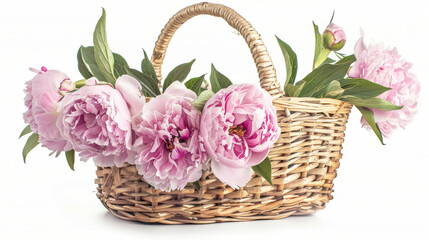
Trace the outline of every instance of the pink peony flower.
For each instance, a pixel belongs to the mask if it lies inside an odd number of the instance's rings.
[[[92,157],[97,166],[121,166],[129,158],[132,141],[131,118],[130,112],[127,103],[124,99],[123,95],[134,94],[140,90],[137,88],[129,88],[125,91],[121,92],[115,89],[110,85],[96,85],[97,81],[95,78],[87,79],[86,85],[76,91],[65,96],[60,105],[60,114],[56,123],[62,134],[72,145],[74,150],[80,153],[81,160],[85,161]],[[117,79],[116,85],[120,86],[125,85],[133,85],[137,80],[128,76],[123,76]],[[136,104],[144,105],[144,97],[140,95],[141,99]]]
[[[200,127],[200,113],[191,103],[196,97],[195,93],[185,87],[185,85],[175,80],[166,90],[163,94],[156,97],[144,105],[142,115],[135,121],[133,125],[137,138],[134,144],[134,149],[137,153],[136,163],[139,172],[150,185],[163,191],[180,190],[184,188],[188,182],[193,182],[198,180],[202,174],[202,170],[207,163],[207,155],[202,144],[202,140],[199,135]]]
[[[357,60],[349,72],[349,76],[353,78],[363,78],[392,89],[378,96],[378,98],[384,99],[394,104],[403,106],[402,110],[387,111],[383,111],[375,109],[371,109],[374,113],[375,120],[379,126],[383,136],[388,137],[391,135],[392,131],[399,127],[404,128],[411,121],[417,110],[417,101],[420,91],[420,84],[414,74],[410,71],[412,64],[402,59],[396,49],[386,49],[382,44],[370,45],[368,47],[363,43],[363,35],[355,45],[355,55]],[[370,129],[370,126],[362,116],[361,122],[363,127]]]
[[[263,161],[267,155],[270,148],[278,138],[280,134],[280,129],[277,123],[276,111],[273,105],[271,96],[265,91],[258,86],[247,84],[238,84],[221,90],[208,100],[204,107],[201,119],[201,125],[206,127],[201,128],[201,135],[204,140],[205,149],[212,158],[211,164],[211,168],[213,172],[218,179],[234,188],[243,187],[250,180],[251,174],[251,167],[257,165]]]
[[[30,125],[32,132],[39,134],[39,142],[45,147],[59,154],[62,151],[67,151],[71,150],[71,146],[61,135],[55,124],[58,114],[57,110],[58,108],[58,103],[63,96],[60,93],[59,89],[62,82],[70,79],[62,72],[55,70],[47,70],[44,66],[40,72],[34,69],[30,69],[38,74],[31,80],[26,82],[25,97],[25,105],[28,109],[24,114],[24,122]]]
[[[333,23],[330,23],[325,30],[323,34],[324,46],[326,48],[330,50],[335,51],[341,50],[344,46],[346,41],[346,37],[345,33],[342,28]]]

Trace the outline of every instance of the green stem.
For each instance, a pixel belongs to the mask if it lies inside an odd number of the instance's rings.
[[[80,80],[76,82],[75,81],[76,88],[79,88],[84,86],[85,84],[86,79],[81,79],[83,80]]]

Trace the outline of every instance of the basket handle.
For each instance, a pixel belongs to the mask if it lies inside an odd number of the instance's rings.
[[[210,15],[223,18],[231,26],[240,32],[249,47],[256,65],[260,80],[261,87],[267,91],[274,99],[283,95],[282,90],[276,76],[275,68],[264,44],[258,32],[253,28],[251,24],[240,15],[232,9],[223,5],[204,2],[186,7],[175,14],[167,23],[156,41],[151,61],[154,67],[160,85],[162,80],[161,71],[161,67],[169,43],[172,37],[178,28],[188,20],[197,15]]]

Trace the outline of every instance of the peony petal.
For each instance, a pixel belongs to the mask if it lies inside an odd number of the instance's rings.
[[[174,81],[165,91],[164,94],[167,94],[172,95],[176,97],[184,97],[191,98],[192,100],[196,99],[197,96],[196,95],[193,91],[187,88],[186,87],[184,84],[178,81]]]
[[[141,87],[138,81],[134,78],[128,75],[123,75],[117,79],[115,86],[118,91],[120,92],[130,108],[131,116],[134,116],[141,113],[143,109],[143,107],[145,103],[145,98],[143,94],[142,95]]]
[[[193,182],[197,181],[201,178],[202,174],[202,168],[200,167],[196,168],[194,168],[190,174],[189,177],[188,182]]]
[[[226,183],[234,189],[238,189],[239,187],[243,187],[250,181],[251,175],[251,168],[249,167],[237,168],[228,167],[224,165],[223,165],[217,161],[212,161],[211,163],[211,167],[212,171],[217,178],[222,182]]]
[[[157,112],[161,114],[164,114],[166,110],[165,110],[167,106],[166,105],[167,101],[173,97],[171,95],[161,94],[163,95],[159,95],[155,98],[152,98],[149,102],[144,105],[143,110],[143,116],[151,115],[154,113],[152,112]],[[142,118],[146,119],[149,117],[144,117]]]
[[[269,150],[270,149],[267,149],[261,152],[252,152],[252,153],[247,162],[242,166],[250,167],[255,166],[259,164],[267,157]]]
[[[367,49],[366,45],[365,45],[363,40],[364,38],[364,33],[362,29],[361,30],[361,36],[355,45],[354,50],[355,57],[358,58],[360,57],[361,53]]]
[[[91,78],[90,78],[85,81],[85,85],[89,86],[93,86],[97,85],[99,81],[98,80],[97,78],[93,77]]]

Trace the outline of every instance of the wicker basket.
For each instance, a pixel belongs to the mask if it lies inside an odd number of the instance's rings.
[[[98,198],[111,213],[122,219],[145,222],[171,224],[194,223],[206,223],[255,220],[260,219],[279,219],[294,215],[309,214],[324,208],[326,203],[332,199],[333,180],[336,176],[336,170],[339,166],[346,122],[351,108],[350,104],[333,99],[297,98],[284,98],[271,60],[264,44],[256,30],[246,20],[233,10],[222,5],[206,3],[201,3],[184,8],[172,17],[160,34],[153,53],[152,60],[158,78],[161,82],[161,67],[167,47],[175,31],[190,18],[202,14],[206,14],[221,17],[242,34],[250,49],[257,67],[261,86],[273,96],[273,103],[277,111],[281,135],[269,154],[272,165],[273,186],[260,177],[254,174],[251,180],[245,187],[235,190],[219,181],[210,171],[204,172],[199,182],[201,187],[198,192],[191,183],[182,191],[163,192],[150,187],[137,172],[135,165],[126,164],[119,168],[98,167],[97,172]]]

